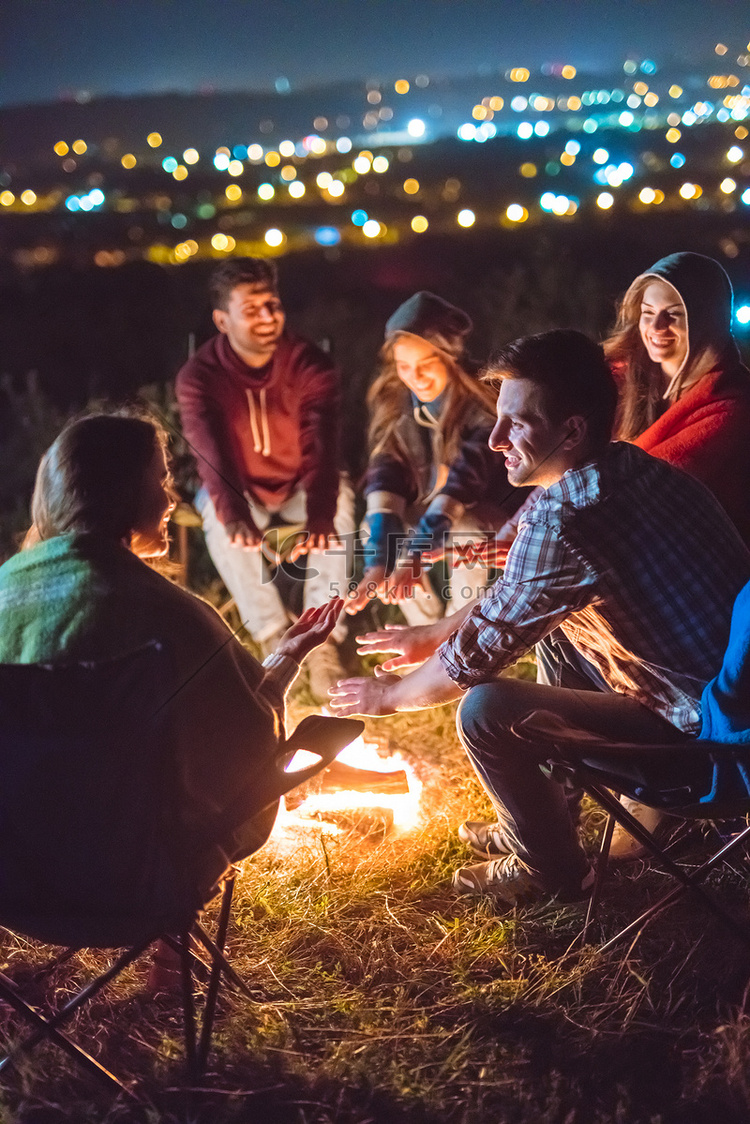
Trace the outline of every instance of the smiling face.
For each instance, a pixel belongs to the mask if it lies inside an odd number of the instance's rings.
[[[497,406],[497,420],[489,439],[490,448],[504,454],[508,481],[513,486],[541,485],[546,488],[559,480],[564,473],[578,464],[582,441],[581,418],[569,418],[560,423],[551,420],[545,407],[540,387],[529,379],[507,378],[502,380]]]
[[[168,533],[169,519],[176,506],[176,496],[174,492],[172,475],[167,463],[164,449],[157,443],[151,460],[143,479],[139,525],[133,531],[130,546],[134,553],[143,558],[163,557],[167,553],[169,544]]]
[[[250,367],[263,367],[272,357],[284,329],[285,315],[278,295],[263,285],[240,283],[232,289],[226,309],[214,309],[213,320],[218,330],[227,337],[232,348]]]
[[[449,376],[447,364],[435,347],[424,339],[414,335],[402,334],[393,345],[393,357],[397,374],[401,380],[422,403],[431,403],[442,394],[446,387]]]
[[[651,361],[660,365],[664,373],[670,378],[682,368],[688,353],[688,331],[686,310],[677,290],[665,281],[652,279],[644,290],[641,302],[639,329],[642,340]]]

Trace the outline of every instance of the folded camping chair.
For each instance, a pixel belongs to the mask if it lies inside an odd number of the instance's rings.
[[[0,665],[0,926],[47,944],[69,946],[65,958],[82,948],[124,949],[107,969],[58,1010],[44,1016],[26,1002],[12,978],[0,972],[0,1001],[8,1002],[32,1029],[0,1062],[0,1072],[44,1039],[54,1042],[85,1068],[118,1089],[129,1091],[105,1066],[76,1044],[61,1029],[79,1009],[161,937],[181,952],[185,1049],[189,1085],[196,1084],[206,1064],[221,977],[252,997],[223,954],[234,882],[231,865],[256,849],[269,835],[280,796],[324,768],[364,727],[359,721],[310,716],[285,742],[275,743],[271,718],[268,762],[249,796],[245,784],[242,808],[229,809],[197,834],[185,830],[179,813],[178,769],[170,718],[170,660],[156,641],[134,653],[100,664],[42,665]],[[193,980],[201,949],[209,959],[209,981],[198,1040]],[[199,920],[202,909],[215,896],[223,879],[224,889],[215,940],[211,939]],[[294,773],[285,771],[297,747],[314,753],[314,763]],[[237,722],[254,718],[245,728],[266,737],[259,714],[233,715]],[[241,817],[257,827],[244,833],[244,854],[236,849]]]
[[[693,824],[750,817],[750,746],[697,740],[655,745],[607,743],[588,731],[567,726],[554,714],[538,710],[513,726],[518,735],[545,745],[546,764],[555,779],[570,781],[585,792],[608,813],[582,937],[585,944],[595,921],[615,822],[633,835],[677,882],[668,891],[600,948],[602,952],[630,936],[636,939],[648,922],[687,892],[694,893],[737,938],[750,947],[750,921],[735,918],[700,885],[708,873],[734,853],[739,853],[750,841],[750,819],[744,829],[730,834],[714,833],[719,842],[716,850],[691,873],[672,859],[669,846],[663,846],[621,804],[617,795],[629,796],[646,805]]]

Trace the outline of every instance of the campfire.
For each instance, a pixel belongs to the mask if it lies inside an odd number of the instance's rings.
[[[393,751],[387,743],[371,743],[359,737],[342,751],[335,762],[310,783],[287,796],[274,830],[274,838],[296,830],[307,829],[330,835],[355,832],[360,835],[376,834],[381,838],[390,832],[403,832],[417,825],[422,785],[410,764],[398,750]],[[301,768],[314,758],[301,750],[295,757],[292,768]]]

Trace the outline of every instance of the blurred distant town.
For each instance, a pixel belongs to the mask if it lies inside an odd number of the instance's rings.
[[[680,64],[660,58],[626,58],[613,73],[582,73],[565,63],[448,79],[423,74],[297,91],[282,79],[267,93],[202,93],[99,99],[79,90],[52,104],[0,109],[0,505],[5,527],[23,527],[35,463],[67,413],[91,401],[132,397],[147,385],[169,413],[171,380],[189,352],[213,331],[207,297],[207,277],[214,263],[233,253],[277,256],[289,325],[331,350],[344,378],[347,462],[356,474],[364,454],[365,398],[388,315],[412,292],[426,287],[469,310],[476,327],[470,342],[477,359],[516,336],[557,326],[575,327],[600,338],[612,324],[614,301],[636,274],[662,255],[686,248],[718,257],[736,287],[736,330],[741,347],[750,343],[750,46],[711,43],[703,63]]]
[[[169,95],[97,100],[82,90],[52,105],[4,109],[0,114],[3,142],[0,169],[0,255],[28,269],[68,258],[107,267],[140,258],[167,265],[230,253],[283,253],[306,248],[390,244],[472,227],[484,229],[587,220],[598,213],[737,215],[737,231],[724,237],[723,254],[735,257],[750,236],[750,153],[747,120],[750,115],[750,54],[717,43],[702,69],[629,58],[616,73],[592,75],[562,64],[440,81],[422,73],[394,81],[335,85],[295,93],[282,78],[272,93]]]

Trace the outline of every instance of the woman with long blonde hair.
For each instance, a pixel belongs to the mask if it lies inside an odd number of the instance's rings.
[[[488,440],[495,418],[495,395],[478,379],[475,367],[465,355],[465,340],[473,325],[466,313],[434,294],[420,291],[398,308],[387,322],[379,373],[370,390],[370,460],[363,488],[367,499],[365,573],[347,608],[356,613],[373,595],[400,606],[410,624],[425,623],[442,615],[442,601],[431,588],[421,556],[442,546],[449,535],[468,541],[501,526],[524,497],[508,485],[503,457],[489,449]],[[477,563],[454,568],[450,583],[448,613],[474,599],[488,583],[488,569]]]

